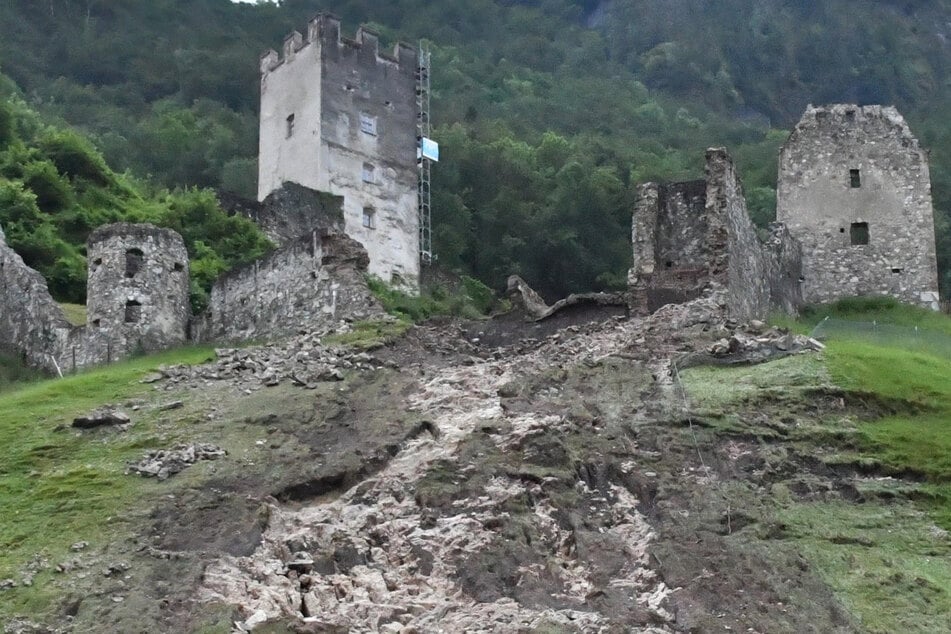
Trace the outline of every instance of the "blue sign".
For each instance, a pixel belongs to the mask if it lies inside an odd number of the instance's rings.
[[[439,162],[439,147],[438,143],[424,136],[421,141],[421,153],[422,157],[431,160],[435,162]]]

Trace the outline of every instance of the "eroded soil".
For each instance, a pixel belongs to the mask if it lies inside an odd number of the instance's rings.
[[[860,465],[827,460],[802,429],[840,419],[869,418],[902,406],[814,385],[711,406],[694,404],[673,364],[687,354],[704,350],[727,331],[714,306],[702,300],[637,320],[615,315],[581,315],[551,331],[520,321],[418,326],[384,348],[372,351],[377,366],[348,372],[342,380],[239,391],[227,382],[178,389],[197,430],[229,451],[227,457],[170,479],[164,497],[148,501],[148,511],[128,518],[134,537],[95,552],[96,561],[128,563],[113,575],[66,573],[69,586],[51,631],[230,631],[243,628],[266,632],[849,632],[863,629],[792,539],[781,517],[783,505],[800,500],[857,504],[873,500],[858,484],[870,476]]]

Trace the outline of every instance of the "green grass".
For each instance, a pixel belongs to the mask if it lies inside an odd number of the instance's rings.
[[[810,306],[804,308],[797,323],[810,329],[827,317],[837,319],[855,321],[884,323],[910,327],[916,326],[923,330],[951,335],[951,318],[941,313],[903,303],[889,297],[857,297],[844,299],[834,303]]]
[[[150,413],[134,415],[136,433],[122,434],[106,431],[79,432],[69,426],[73,417],[107,403],[122,404],[131,399],[155,394],[148,385],[140,384],[141,378],[162,364],[197,364],[214,356],[210,348],[198,347],[179,349],[94,369],[62,379],[43,380],[0,394],[0,444],[3,448],[0,473],[0,578],[18,578],[23,565],[37,554],[55,563],[70,557],[69,545],[82,539],[94,544],[121,529],[145,488],[154,484],[124,475],[125,462],[141,454],[143,447],[151,447],[158,441],[148,433]],[[41,610],[51,600],[49,584],[39,584],[29,592],[9,592],[9,609],[21,614]]]
[[[28,367],[18,359],[12,356],[0,355],[0,393],[8,391],[29,382],[38,380],[44,376],[42,372],[33,368]]]
[[[834,381],[846,388],[873,393],[888,399],[899,399],[921,409],[921,413],[903,413],[864,423],[860,428],[866,440],[865,451],[896,470],[908,469],[925,475],[934,483],[951,482],[951,364],[947,359],[923,353],[850,341],[837,341],[830,344],[827,354],[827,362]]]
[[[326,345],[343,345],[362,350],[370,350],[384,345],[407,331],[412,324],[408,321],[400,320],[398,321],[365,321],[355,323],[349,332],[333,334],[323,338],[322,342]]]
[[[947,537],[910,504],[881,504],[811,503],[790,505],[778,515],[785,528],[787,539],[792,539],[824,579],[860,621],[862,631],[879,634],[898,632],[951,632],[951,546]]]
[[[63,310],[68,321],[75,326],[81,326],[86,325],[87,319],[87,309],[85,305],[80,304],[60,303],[60,306]]]
[[[750,368],[692,368],[682,373],[692,407],[702,415],[744,405],[763,411],[772,424],[783,417],[784,409],[808,411],[810,387],[834,386],[851,392],[873,410],[867,417],[845,412],[819,418],[795,416],[796,425],[785,434],[785,442],[830,464],[857,465],[884,473],[916,475],[915,479],[863,478],[854,483],[872,500],[857,505],[847,501],[807,502],[773,493],[780,524],[786,529],[784,539],[791,539],[860,623],[860,630],[874,633],[951,631],[951,543],[945,531],[951,530],[951,363],[940,349],[916,350],[896,342],[875,342],[836,334],[821,354],[798,356]],[[886,299],[861,299],[810,309],[799,322],[784,317],[770,321],[805,334],[827,316],[839,319],[917,327],[927,336],[943,338],[951,335],[951,318]],[[740,430],[749,433],[765,423],[750,421]],[[730,427],[719,425],[718,433],[734,433]]]
[[[369,276],[367,280],[370,290],[381,303],[387,312],[409,322],[420,322],[438,315],[450,315],[459,316],[469,319],[483,319],[494,304],[494,294],[490,289],[477,280],[463,276],[458,291],[452,293],[441,287],[426,288],[418,295],[411,295],[396,289],[375,277]]]
[[[829,385],[829,376],[823,361],[818,355],[805,354],[791,356],[766,364],[751,366],[717,367],[711,366],[689,368],[681,372],[692,408],[705,412],[712,412],[748,399],[757,399],[763,397],[765,392],[787,396],[791,396],[803,390]]]

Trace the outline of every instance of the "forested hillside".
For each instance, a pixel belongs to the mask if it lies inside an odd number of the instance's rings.
[[[903,0],[834,0],[818,3],[795,0],[440,0],[391,0],[284,0],[279,4],[233,4],[228,0],[9,0],[0,5],[0,70],[12,79],[23,100],[49,121],[68,123],[88,135],[110,166],[167,187],[198,185],[254,194],[256,147],[257,57],[320,9],[340,14],[346,32],[368,22],[388,41],[429,39],[434,49],[434,118],[444,158],[434,173],[435,246],[441,263],[497,285],[511,272],[520,272],[547,295],[620,285],[626,267],[629,214],[635,184],[645,180],[698,177],[704,147],[725,144],[738,159],[755,220],[762,225],[773,215],[777,148],[807,102],[895,103],[932,154],[944,292],[951,291],[951,122],[951,90],[946,70],[951,64],[951,1],[920,3]]]

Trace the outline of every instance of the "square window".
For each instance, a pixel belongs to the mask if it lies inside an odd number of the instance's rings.
[[[364,163],[362,169],[362,178],[363,182],[367,183],[371,183],[375,182],[375,168],[372,164],[368,163]]]
[[[851,188],[861,188],[861,175],[859,169],[850,169],[850,184]]]
[[[869,245],[869,225],[865,222],[860,222],[858,223],[852,223],[850,233],[851,243],[853,246],[862,245]]]
[[[360,128],[363,133],[373,136],[377,136],[377,118],[362,112],[360,115]]]
[[[374,229],[376,225],[375,220],[375,210],[371,207],[364,207],[363,210],[362,223],[364,228]]]

